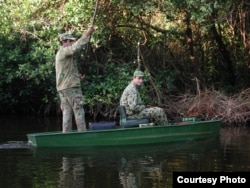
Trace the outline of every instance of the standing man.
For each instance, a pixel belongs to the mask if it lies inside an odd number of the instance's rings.
[[[120,105],[126,106],[125,107],[127,116],[132,119],[137,118],[148,118],[150,122],[153,122],[158,125],[165,125],[168,123],[166,115],[163,109],[158,107],[152,107],[146,108],[141,99],[140,95],[138,91],[138,88],[142,86],[144,79],[144,73],[140,70],[137,69],[133,74],[133,78],[131,82],[125,89],[120,99]]]
[[[56,55],[56,61],[55,65],[56,73],[56,86],[61,102],[61,108],[63,117],[62,128],[62,132],[67,132],[72,130],[72,121],[73,113],[75,119],[78,131],[86,131],[85,113],[83,106],[83,100],[82,102],[83,97],[81,89],[81,77],[78,70],[77,63],[74,59],[74,54],[80,51],[83,47],[83,46],[89,42],[89,39],[94,30],[93,26],[90,26],[86,32],[77,40],[71,34],[67,33],[60,35],[60,48]]]

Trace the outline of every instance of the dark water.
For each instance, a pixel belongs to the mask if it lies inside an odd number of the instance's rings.
[[[1,118],[0,133],[0,188],[52,188],[56,187],[75,188],[87,187],[94,188],[117,188],[121,187],[132,188],[162,188],[172,188],[172,175],[173,171],[210,171],[214,172],[223,171],[229,172],[250,171],[250,132],[249,128],[232,128],[222,129],[219,137],[215,138],[159,145],[124,147],[79,148],[63,149],[32,149],[26,144],[27,140],[26,133],[55,130],[60,129],[60,120],[56,119],[18,118],[14,117],[10,118]]]

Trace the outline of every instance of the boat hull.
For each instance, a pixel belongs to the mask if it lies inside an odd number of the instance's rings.
[[[59,132],[49,132],[28,134],[27,136],[30,144],[35,147],[72,147],[95,146],[114,146],[131,145],[152,144],[181,141],[198,139],[201,138],[205,138],[219,135],[220,131],[221,123],[220,121],[210,120],[212,121],[208,121],[194,122],[186,124],[179,124],[164,126],[143,127],[127,128],[119,128],[103,130],[89,130],[85,132],[80,132],[74,131],[65,133]]]

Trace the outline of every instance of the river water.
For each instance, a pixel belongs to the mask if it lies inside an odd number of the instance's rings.
[[[0,119],[0,188],[81,188],[85,187],[98,188],[164,188],[172,188],[173,179],[172,181],[173,172],[183,171],[202,172],[250,172],[250,129],[245,127],[231,128],[222,128],[221,133],[219,137],[193,141],[156,145],[125,147],[110,147],[73,149],[67,150],[63,149],[38,149],[30,148],[27,144],[26,134],[33,132],[51,131],[60,129],[60,120],[56,118],[31,118],[6,117]]]

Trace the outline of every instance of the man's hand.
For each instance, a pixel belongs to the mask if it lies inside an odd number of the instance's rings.
[[[85,76],[85,73],[84,75],[80,74],[79,75],[81,81],[84,80]]]
[[[86,36],[90,36],[94,31],[95,30],[93,25],[90,25],[88,28],[88,29],[85,34]]]

